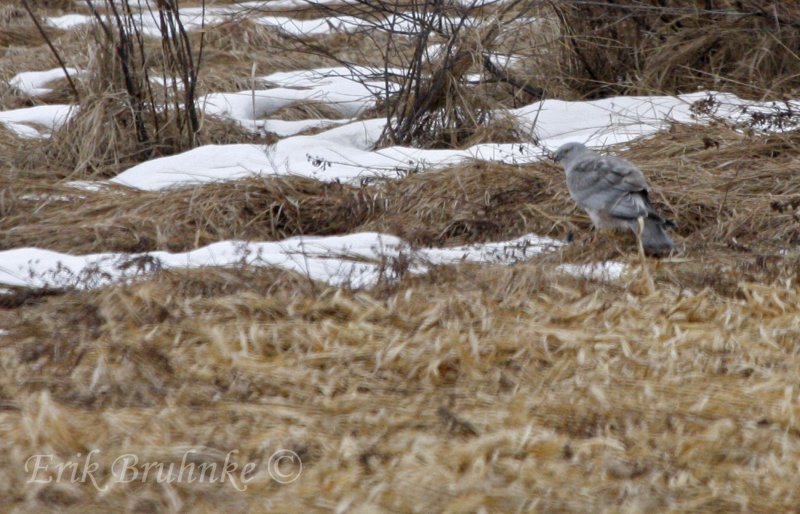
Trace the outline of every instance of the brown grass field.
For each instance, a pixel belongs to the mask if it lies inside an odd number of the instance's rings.
[[[385,262],[388,279],[369,289],[334,288],[286,270],[249,266],[159,271],[133,283],[90,289],[5,289],[0,296],[0,512],[169,512],[502,513],[800,512],[800,131],[766,132],[726,124],[678,125],[611,151],[640,165],[650,180],[658,208],[676,221],[681,254],[660,260],[640,257],[633,238],[606,234],[592,240],[590,222],[568,196],[561,168],[546,160],[526,167],[475,161],[359,186],[295,177],[262,177],[155,192],[116,187],[75,197],[66,180],[109,178],[142,159],[131,142],[126,113],[92,75],[78,84],[83,104],[94,106],[46,140],[22,140],[0,124],[0,250],[33,246],[70,253],[184,251],[227,239],[270,241],[295,236],[380,231],[400,236],[416,246],[441,246],[510,239],[532,232],[573,243],[514,265],[464,264],[439,266],[415,276],[400,262]],[[541,21],[495,41],[501,50],[530,57],[517,72],[561,100],[613,94],[675,93],[713,87],[749,98],[800,99],[800,9],[787,2],[673,2],[682,8],[654,14],[642,0],[621,23],[608,22],[615,9],[569,1],[516,5],[512,13],[534,12]],[[366,64],[382,63],[375,35],[334,34],[298,41],[245,20],[207,28],[199,92],[247,90],[254,63],[259,74],[337,64],[335,58]],[[73,101],[65,80],[46,97],[26,97],[5,84],[16,73],[58,66],[18,1],[0,1],[0,109]],[[96,38],[88,28],[46,33],[70,64],[102,73],[86,49]],[[556,271],[562,263],[589,263],[608,259],[623,261],[630,271],[617,281],[579,278]],[[197,143],[268,142],[222,120],[207,120]],[[507,84],[493,82],[472,93],[507,108],[530,100]],[[87,11],[85,5],[65,1],[31,1],[37,17]],[[215,480],[164,479],[168,467],[207,471]],[[287,119],[332,113],[312,103],[279,113]],[[703,27],[702,3],[720,19],[716,40]],[[515,132],[497,127],[476,132],[475,140],[503,140]],[[328,7],[278,11],[280,15],[303,17],[330,15]],[[597,76],[598,61],[603,55],[626,73]],[[651,57],[632,60],[618,45]],[[752,13],[735,17],[714,13],[727,9]],[[414,46],[400,41],[400,54]]]

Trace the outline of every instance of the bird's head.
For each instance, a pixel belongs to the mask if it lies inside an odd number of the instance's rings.
[[[558,148],[553,157],[556,162],[566,166],[566,163],[587,150],[587,148],[582,143],[572,142],[563,145]]]

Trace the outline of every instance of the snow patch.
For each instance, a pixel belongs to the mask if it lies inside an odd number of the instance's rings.
[[[40,96],[52,92],[51,88],[42,87],[52,81],[64,78],[64,71],[60,68],[55,68],[50,70],[29,72],[23,72],[16,75],[9,81],[10,85],[22,93],[32,96]],[[80,73],[76,68],[66,68],[66,72],[71,76],[75,76]]]
[[[372,150],[382,132],[386,119],[373,119],[353,122],[313,135],[285,137],[269,148],[250,145],[231,145],[215,146],[209,151],[198,148],[184,154],[153,160],[130,169],[115,177],[114,182],[148,190],[243,177],[249,175],[300,175],[327,181],[343,181],[355,183],[376,178],[392,178],[473,159],[495,161],[518,165],[536,162],[566,142],[577,141],[596,147],[622,143],[653,134],[674,122],[706,122],[715,117],[735,122],[747,121],[749,115],[744,109],[769,109],[771,103],[754,104],[729,94],[702,92],[678,96],[634,97],[617,97],[587,102],[545,100],[511,111],[536,144],[527,142],[498,144],[486,143],[459,150],[410,148],[398,146]],[[311,87],[304,89],[277,88],[259,93],[254,111],[251,93],[213,94],[206,111],[234,118],[245,126],[249,123],[267,130],[272,127],[285,133],[311,126],[300,123],[296,126],[258,118],[301,98],[331,101],[345,112],[353,113],[367,105],[366,92],[341,75],[316,78],[306,72],[277,74],[264,78],[279,84],[293,83]],[[717,103],[713,113],[705,113],[697,109],[698,104],[706,101],[711,95]],[[322,97],[320,91],[339,96]],[[345,91],[333,92],[341,84]],[[214,159],[206,160],[204,156],[212,154]]]
[[[579,277],[597,280],[618,280],[627,270],[627,266],[623,263],[615,261],[606,261],[586,264],[563,264],[557,267],[558,271]]]
[[[26,138],[36,138],[45,137],[64,124],[77,109],[72,106],[56,104],[57,105],[42,105],[0,112],[0,122],[17,135]]]
[[[0,252],[0,283],[16,286],[45,287],[97,287],[114,282],[131,280],[165,268],[194,268],[206,266],[231,266],[239,264],[262,266],[275,266],[300,273],[314,279],[338,286],[367,287],[375,284],[387,268],[380,263],[406,255],[412,264],[409,270],[414,273],[426,272],[433,265],[466,261],[510,264],[524,260],[535,254],[561,246],[561,242],[531,234],[510,241],[445,248],[411,249],[409,245],[395,236],[371,232],[338,236],[314,237],[296,237],[277,242],[259,242],[225,241],[184,253],[172,253],[160,251],[140,254],[103,253],[78,256],[37,248],[21,248]]]

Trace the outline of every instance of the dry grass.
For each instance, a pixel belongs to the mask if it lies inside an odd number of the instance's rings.
[[[361,186],[324,183],[301,177],[266,177],[159,192],[124,190],[112,195],[102,192],[80,192],[86,197],[77,205],[57,198],[78,193],[63,187],[52,193],[46,187],[36,200],[26,196],[37,190],[34,184],[16,177],[6,183],[9,199],[6,217],[0,222],[2,247],[11,247],[38,242],[48,247],[86,252],[128,249],[142,238],[153,242],[149,249],[184,250],[225,238],[277,239],[299,234],[331,234],[365,230],[387,230],[419,244],[449,244],[515,237],[528,231],[561,238],[569,232],[589,231],[586,218],[578,214],[563,185],[563,171],[547,162],[520,167],[495,163],[470,162],[433,172],[412,173],[402,179]],[[769,135],[746,134],[721,124],[709,126],[679,125],[633,144],[619,153],[641,166],[654,186],[656,205],[679,224],[677,230],[690,252],[729,248],[747,253],[773,253],[800,242],[800,222],[796,213],[800,199],[800,185],[796,178],[798,132]],[[64,218],[66,210],[78,216],[80,224]]]
[[[378,145],[403,145],[419,147],[434,147],[455,148],[484,141],[487,132],[493,132],[502,126],[510,139],[519,141],[520,137],[512,121],[496,124],[496,113],[500,105],[481,93],[479,89],[472,87],[467,79],[469,72],[481,68],[485,52],[494,45],[503,27],[501,12],[498,19],[473,28],[467,23],[448,23],[449,13],[439,4],[430,5],[422,3],[413,10],[413,18],[420,27],[413,56],[402,65],[409,72],[399,81],[397,90],[386,100],[387,123]],[[429,47],[438,38],[443,41],[435,55],[430,55]],[[459,20],[463,22],[468,18],[465,12]]]
[[[270,118],[292,121],[311,119],[315,118],[320,119],[341,119],[345,117],[336,109],[327,103],[310,101],[295,102],[279,109],[270,114]]]
[[[3,124],[0,124],[0,158],[6,163],[11,163],[15,155],[17,155],[24,144],[16,135]],[[11,186],[11,182],[6,182],[5,186]]]
[[[276,28],[257,24],[245,19],[236,19],[232,21],[208,27],[206,33],[203,65],[200,88],[200,92],[248,90],[254,87],[259,88],[261,84],[253,84],[252,75],[255,70],[255,77],[267,75],[275,72],[338,66],[344,63],[382,67],[385,63],[382,49],[386,46],[386,34],[380,34],[335,32],[307,38],[300,38],[282,33]],[[399,51],[408,53],[414,47],[409,43],[397,42]],[[199,44],[199,35],[193,34],[193,44]],[[393,67],[397,62],[390,62]]]
[[[272,271],[213,270],[162,274],[142,284],[48,298],[23,310],[2,339],[3,434],[7,505],[75,511],[87,508],[121,510],[223,509],[228,512],[330,511],[346,504],[351,511],[462,511],[528,509],[550,511],[783,511],[796,505],[799,486],[793,465],[798,457],[796,392],[799,292],[794,288],[740,284],[741,299],[723,299],[708,291],[683,292],[666,286],[640,297],[625,289],[556,275],[546,267],[531,264],[514,267],[468,267],[444,269],[424,279],[409,279],[391,290],[356,293],[333,290],[314,292],[304,280]],[[99,447],[97,481],[106,484],[114,457],[133,451],[144,461],[179,462],[186,448],[198,449],[193,462],[219,463],[229,449],[238,449],[237,462],[258,462],[259,477],[238,493],[227,484],[117,484],[102,496],[88,484],[25,484],[24,460],[33,453],[52,453],[66,460]],[[303,457],[304,471],[295,483],[280,486],[265,475],[266,458],[278,448],[290,448]]]
[[[38,186],[35,181],[9,180],[4,187],[0,226],[0,247],[38,246],[74,253],[114,251],[137,252],[157,250],[186,251],[226,239],[277,240],[296,235],[331,235],[367,231],[391,232],[417,245],[451,245],[512,238],[531,232],[560,239],[575,238],[575,242],[554,253],[539,258],[543,265],[591,262],[604,259],[632,259],[636,252],[633,237],[601,235],[596,241],[589,241],[592,231],[587,218],[575,208],[564,187],[562,170],[548,162],[524,167],[476,162],[458,165],[445,170],[411,174],[401,179],[360,186],[329,184],[302,177],[255,178],[160,192],[147,192],[124,189],[80,193],[66,186]],[[796,269],[796,256],[784,253],[800,241],[800,220],[796,213],[800,199],[794,171],[797,133],[765,136],[746,135],[721,125],[708,127],[676,125],[619,153],[641,165],[652,181],[655,205],[678,223],[676,237],[685,250],[677,260],[651,264],[656,281],[680,288],[710,289],[721,295],[735,295],[741,280],[771,283]],[[77,204],[75,194],[84,195]]]
[[[225,239],[249,239],[272,240],[299,234],[323,234],[342,233],[362,219],[370,207],[370,199],[363,196],[356,188],[301,178],[278,178],[269,180],[251,179],[167,192],[105,191],[98,193],[87,192],[86,197],[74,212],[71,201],[64,201],[58,196],[77,193],[62,188],[59,194],[37,200],[26,200],[25,193],[20,194],[13,205],[9,201],[6,248],[36,243],[48,247],[87,253],[101,251],[148,251],[158,249],[184,251]],[[64,215],[64,209],[71,209],[75,218],[69,226],[56,218]]]
[[[799,131],[761,136],[747,127],[679,125],[612,151],[640,165],[650,179],[657,208],[676,220],[681,256],[640,262],[632,237],[603,235],[590,242],[590,223],[568,197],[561,168],[547,161],[524,167],[474,161],[357,186],[293,177],[261,177],[158,192],[112,187],[95,193],[65,186],[64,179],[110,176],[139,159],[125,140],[123,103],[107,91],[79,81],[86,98],[82,114],[47,142],[19,139],[0,124],[0,249],[35,246],[77,254],[106,251],[188,250],[226,239],[277,240],[299,234],[320,235],[372,230],[396,234],[418,245],[446,245],[512,238],[531,232],[575,242],[513,266],[442,265],[419,277],[401,272],[402,262],[385,262],[401,277],[367,290],[335,289],[280,269],[237,267],[157,272],[136,282],[87,291],[11,288],[0,295],[0,510],[20,512],[761,512],[791,512],[800,504],[800,434],[797,379],[800,369],[800,257],[793,249],[800,241]],[[202,91],[248,89],[253,62],[257,74],[334,64],[340,56],[362,64],[380,64],[383,36],[335,34],[300,42],[245,21],[208,28]],[[115,458],[133,452],[140,460],[179,467],[188,450],[190,463],[221,466],[231,450],[239,467],[253,462],[256,477],[240,492],[230,481],[161,483],[151,474],[148,480],[114,483],[110,472]],[[527,47],[537,59],[523,63],[530,82],[566,96],[583,94],[566,82],[565,54],[547,57],[559,40],[556,23],[548,21],[496,37],[495,47],[512,54]],[[0,3],[0,77],[44,67],[42,43],[22,38],[15,48],[2,46],[5,27],[25,23]],[[91,451],[100,493],[89,480],[30,483],[31,455],[50,454],[60,463],[82,462]],[[631,271],[617,281],[594,281],[557,272],[558,264],[620,259]],[[268,473],[269,456],[281,448],[293,450],[303,461],[303,473],[291,484],[278,484]],[[89,32],[52,33],[71,64],[98,73],[85,54]],[[254,142],[253,136],[229,123],[205,118],[200,142]],[[467,92],[487,103],[527,101],[502,85],[483,84]],[[517,140],[512,127],[486,125],[461,142]],[[307,102],[282,109],[280,118],[335,117],[323,106]],[[63,99],[63,83],[50,98],[31,99],[0,89],[0,107]],[[733,72],[754,66],[745,51]],[[314,17],[325,10],[322,6],[292,15]],[[325,46],[330,55],[309,55],[315,44]],[[401,54],[413,48],[413,41],[396,41]]]
[[[560,19],[563,37],[560,75],[569,86],[586,97],[659,92],[690,92],[699,89],[727,90],[749,98],[781,98],[797,94],[800,72],[800,5],[794,2],[714,0],[702,3],[689,0],[665,3],[657,0],[638,0],[619,4],[600,2],[554,2],[554,9]]]
[[[0,246],[8,248],[37,244],[50,248],[76,252],[169,250],[184,251],[225,239],[275,240],[302,234],[328,235],[367,230],[389,231],[419,244],[463,243],[516,236],[529,230],[551,235],[564,235],[569,217],[557,214],[560,209],[572,210],[564,193],[561,174],[553,166],[543,165],[525,169],[485,163],[458,165],[443,171],[414,174],[402,180],[361,187],[323,182],[301,177],[255,178],[161,192],[146,192],[121,189],[117,191],[81,192],[65,187],[23,187],[19,181],[7,181],[8,198],[0,226]],[[75,195],[80,195],[84,198],[76,204]]]
[[[246,19],[240,19],[208,27],[205,37],[204,64],[201,73],[201,92],[224,91],[233,91],[253,88],[251,77],[254,67],[256,76],[266,75],[273,72],[335,65],[332,61],[323,57],[317,57],[299,49],[297,44],[274,28],[254,23]],[[198,34],[192,34],[193,45],[199,46],[200,38]]]

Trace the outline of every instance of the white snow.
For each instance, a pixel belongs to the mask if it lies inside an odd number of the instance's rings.
[[[293,135],[310,128],[340,125],[352,120],[332,120],[315,118],[307,120],[288,121],[265,118],[279,109],[301,103],[316,102],[325,104],[348,118],[354,117],[375,104],[376,97],[385,93],[384,71],[360,66],[351,68],[341,67],[275,73],[258,79],[258,81],[278,85],[272,89],[244,91],[232,93],[212,93],[201,98],[199,102],[207,114],[225,117],[238,122],[242,127],[257,132],[269,132],[283,137]],[[391,73],[398,73],[403,70],[387,70]]]
[[[615,261],[605,261],[586,264],[563,264],[557,267],[558,271],[580,277],[598,280],[615,280],[620,278],[627,270],[627,265],[623,263]]]
[[[42,86],[52,81],[64,78],[64,71],[60,68],[55,68],[50,70],[20,73],[14,76],[9,82],[10,85],[25,94],[32,96],[39,96],[49,93],[53,90]],[[76,69],[67,67],[66,70],[70,76],[75,76],[80,72]]]
[[[264,120],[254,120],[253,126],[265,134],[274,134],[280,137],[285,137],[292,136],[310,129],[321,128],[329,128],[348,123],[353,120],[347,119],[332,119],[317,118],[313,119],[293,120],[268,119]]]
[[[180,154],[149,160],[135,166],[111,179],[111,182],[147,190],[155,190],[167,187],[194,183],[227,180],[258,174],[269,165],[265,147],[248,144],[234,144],[230,145],[205,145]],[[78,187],[85,188],[85,183]]]
[[[68,105],[54,104],[56,105],[42,105],[0,112],[0,121],[10,130],[22,137],[31,138],[43,137],[48,135],[67,121],[70,116],[75,110],[72,106]]]
[[[701,92],[679,96],[617,97],[588,102],[545,100],[511,111],[525,130],[538,140],[538,144],[529,143],[481,144],[462,150],[422,149],[398,146],[372,150],[385,125],[385,118],[352,122],[314,135],[286,137],[269,148],[246,145],[213,146],[213,159],[208,160],[202,147],[183,154],[150,161],[131,168],[111,180],[132,187],[150,190],[255,175],[301,175],[328,181],[356,182],[375,177],[394,178],[409,172],[427,170],[469,159],[477,159],[522,164],[536,161],[565,142],[578,141],[597,147],[627,142],[639,137],[651,135],[673,122],[708,122],[710,117],[692,113],[692,104],[714,95],[720,104],[713,116],[739,122],[749,116],[741,111],[744,105],[768,109],[769,103],[750,103],[729,94]],[[261,120],[257,118],[304,97],[336,102],[334,106],[357,109],[367,104],[366,95],[356,100],[356,85],[340,74],[314,78],[312,72],[274,75],[264,78],[277,83],[294,83],[313,88],[304,89],[279,88],[258,92],[255,111],[250,93],[212,94],[205,111],[231,117],[244,125],[256,123],[260,128],[281,128],[276,120]],[[341,92],[333,93],[340,86],[354,95],[348,97]]]
[[[222,241],[186,253],[172,253],[160,251],[143,254],[102,253],[77,256],[36,248],[20,248],[0,252],[0,283],[16,286],[45,287],[73,287],[90,288],[147,275],[158,269],[177,268],[194,268],[206,266],[230,266],[240,264],[282,267],[334,285],[349,285],[353,287],[367,287],[375,284],[383,272],[392,273],[381,266],[382,261],[399,257],[402,251],[412,259],[411,271],[418,273],[428,270],[430,265],[443,264],[462,261],[504,263],[518,262],[538,253],[561,245],[562,243],[532,234],[511,241],[446,248],[413,250],[399,238],[391,235],[368,232],[337,236],[315,237],[296,237],[277,242]]]
[[[282,108],[301,103],[314,102],[324,103],[344,116],[353,117],[375,104],[375,95],[386,90],[382,83],[370,82],[361,83],[355,80],[355,72],[344,69],[330,69],[320,70],[314,79],[307,73],[291,87],[280,87],[264,90],[242,91],[234,93],[212,93],[200,98],[200,104],[206,114],[228,118],[237,122],[243,127],[255,131],[271,132],[282,136],[293,135],[308,128],[346,123],[351,120],[323,120],[319,119],[301,120],[291,122],[263,118]],[[291,78],[282,73],[281,76],[268,76],[260,80],[275,82],[279,79],[284,83],[292,84]]]
[[[53,27],[64,30],[68,30],[81,25],[89,23],[92,21],[92,16],[79,14],[68,14],[60,16],[48,17],[44,19],[45,23]]]
[[[366,20],[351,16],[346,16],[311,19],[302,19],[280,16],[264,16],[253,19],[254,22],[277,28],[285,33],[296,36],[307,36],[322,35],[334,32],[354,32],[360,30],[367,30],[373,26],[365,21]]]
[[[339,32],[353,32],[373,30],[392,31],[399,33],[413,34],[419,30],[414,19],[401,13],[393,15],[379,23],[352,16],[334,16],[311,19],[303,19],[285,16],[264,15],[272,6],[257,2],[250,2],[226,6],[206,7],[204,11],[199,7],[188,7],[180,9],[180,19],[186,31],[195,31],[226,23],[235,23],[244,15],[251,22],[275,28],[287,34],[295,36],[313,36]],[[90,23],[95,19],[92,15],[67,14],[62,16],[46,17],[45,24],[65,30]],[[154,12],[144,9],[140,18],[136,18],[143,35],[151,37],[161,37],[160,22]],[[468,25],[473,24],[474,20],[468,18],[464,21]],[[453,23],[459,21],[454,18]]]
[[[355,25],[363,25],[363,20],[351,17],[334,17],[311,20],[299,20],[282,16],[267,16],[262,14],[273,10],[286,10],[307,7],[311,4],[306,0],[272,0],[267,2],[261,1],[239,2],[229,5],[198,7],[180,7],[180,19],[186,30],[199,30],[203,25],[207,27],[225,22],[233,21],[238,17],[245,16],[253,22],[274,26],[293,34],[304,34],[310,35],[329,32],[340,26],[342,31]],[[142,33],[151,36],[160,36],[159,26],[154,3],[141,1],[140,5]],[[94,21],[94,15],[72,14],[44,18],[46,23],[51,26],[66,30]],[[346,1],[314,0],[313,4],[345,4],[354,2]],[[312,31],[306,34],[302,29]]]
[[[199,102],[205,113],[230,119],[237,122],[244,128],[256,133],[271,133],[281,137],[292,136],[311,128],[329,128],[352,122],[352,118],[375,104],[376,95],[385,93],[386,83],[382,78],[386,71],[362,67],[338,67],[288,72],[281,72],[258,78],[259,82],[278,85],[272,89],[244,91],[232,93],[212,93],[201,98]],[[317,102],[329,106],[347,119],[328,119],[314,118],[288,121],[268,118],[269,115],[283,108],[310,102]],[[391,73],[397,73],[402,70],[387,70]]]
[[[550,251],[562,245],[562,242],[533,234],[528,234],[513,240],[500,242],[483,243],[443,248],[427,248],[419,251],[426,261],[432,264],[448,264],[461,261],[493,263],[502,263],[506,264],[524,261],[536,254],[546,251]]]
[[[511,54],[491,53],[489,57],[492,62],[498,67],[502,69],[514,66],[519,64],[526,60],[526,56]]]
[[[210,145],[135,165],[108,181],[74,182],[76,189],[101,189],[113,183],[149,191],[237,179],[250,176],[299,175],[326,181],[360,182],[431,170],[471,158],[520,164],[536,162],[565,142],[576,141],[598,148],[652,135],[672,123],[706,123],[717,118],[740,124],[753,120],[753,113],[769,114],[778,108],[800,110],[800,102],[748,102],[728,93],[700,92],[678,96],[617,97],[583,103],[549,99],[509,111],[529,137],[514,144],[485,143],[461,150],[435,150],[401,147],[373,149],[385,126],[385,119],[353,120],[398,86],[391,75],[403,75],[404,70],[336,67],[275,73],[258,78],[252,91],[210,93],[197,101],[205,114],[227,118],[256,133],[271,133],[281,138],[272,146],[246,144]],[[186,253],[153,252],[146,254],[109,253],[75,256],[38,248],[22,248],[0,251],[0,283],[16,286],[63,286],[90,287],[142,277],[160,268],[249,265],[279,266],[334,285],[370,286],[388,271],[384,264],[403,255],[410,258],[410,272],[421,273],[436,265],[463,261],[510,264],[528,259],[532,255],[558,247],[563,243],[531,234],[510,241],[445,248],[413,249],[397,237],[373,232],[325,237],[297,237],[278,242],[221,241]],[[271,15],[270,10],[307,7],[306,0],[272,0],[183,8],[179,17],[189,31],[245,19],[297,36],[378,29],[409,33],[419,30],[414,21],[399,12],[378,27],[365,19],[349,16],[304,19]],[[78,110],[68,105],[45,105],[0,112],[0,122],[21,137],[46,137]],[[616,280],[626,272],[626,264],[612,261],[589,264],[562,264],[557,271],[597,280]],[[333,108],[343,119],[306,119],[290,121],[271,118],[280,108],[317,101]],[[61,69],[19,73],[8,84],[33,97],[48,92],[45,84],[62,76]],[[69,14],[46,19],[49,25],[66,29],[93,21],[90,15]],[[160,36],[157,18],[145,8],[154,3],[142,0],[141,28],[145,35]],[[490,58],[500,66],[515,66],[523,57],[510,54],[494,54]],[[494,3],[498,0],[454,0],[465,6]],[[711,111],[693,107],[713,97]],[[434,44],[426,50],[433,60],[442,47]],[[787,127],[755,125],[758,130],[779,131]],[[328,129],[313,135],[296,135],[311,128]],[[324,0],[320,3],[351,4],[353,0]],[[81,194],[59,200],[80,201]]]
[[[767,102],[760,103],[743,100],[731,94],[704,91],[676,96],[633,96],[617,97],[585,102],[572,102],[557,100],[545,100],[512,111],[528,130],[532,130],[547,148],[554,149],[566,142],[579,141],[591,146],[604,146],[627,142],[638,137],[650,135],[664,128],[671,122],[689,123],[710,121],[710,117],[692,113],[692,105],[713,96],[721,104],[713,116],[735,122],[748,118],[742,111],[742,107],[749,105],[767,106]]]

